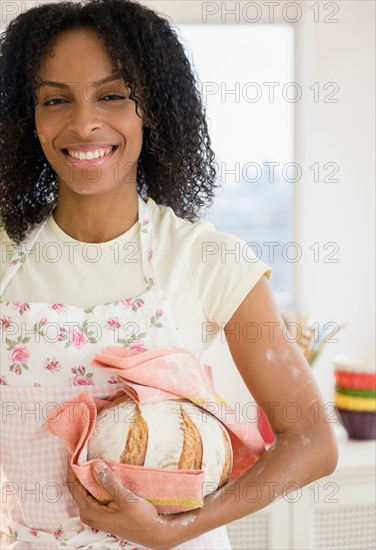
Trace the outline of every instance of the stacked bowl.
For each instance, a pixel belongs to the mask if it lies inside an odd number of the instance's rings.
[[[347,432],[350,438],[357,439],[376,439],[376,383],[375,358],[371,356],[354,356],[346,354],[336,355],[334,360],[335,376],[336,383],[335,390],[334,399],[340,420]]]

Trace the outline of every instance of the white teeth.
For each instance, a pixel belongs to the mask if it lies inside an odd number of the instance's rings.
[[[100,158],[112,152],[112,147],[104,149],[99,149],[94,151],[86,152],[79,152],[67,150],[68,151],[68,155],[79,160],[92,160],[98,158]]]

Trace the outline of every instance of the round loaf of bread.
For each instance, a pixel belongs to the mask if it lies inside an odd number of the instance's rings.
[[[121,397],[99,412],[94,429],[88,441],[88,460],[101,459],[117,462],[123,464],[143,466],[153,468],[180,470],[201,470],[205,471],[204,497],[228,482],[232,467],[232,446],[227,430],[217,418],[186,399],[161,401],[156,403],[138,404],[128,397]]]

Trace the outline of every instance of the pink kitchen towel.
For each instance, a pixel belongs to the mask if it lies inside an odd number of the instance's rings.
[[[98,412],[110,402],[126,394],[138,404],[157,402],[169,399],[186,398],[218,418],[226,428],[231,441],[233,453],[233,465],[229,481],[236,479],[252,466],[266,450],[263,439],[252,424],[239,420],[235,412],[215,391],[213,381],[211,367],[200,362],[198,358],[186,348],[174,347],[166,347],[145,351],[132,350],[118,346],[108,346],[94,356],[92,366],[105,369],[121,378],[125,385],[111,394],[107,400],[93,398],[88,391],[84,392],[55,408],[48,416],[47,429],[61,439],[71,455],[71,465],[80,482],[95,496],[103,501],[110,499],[97,484],[91,470],[91,461],[87,461],[86,453],[87,443],[93,430]],[[204,506],[203,492],[205,473],[201,470],[170,470],[122,464],[104,460],[117,477],[120,483],[126,486],[134,493],[152,502],[160,513],[182,512]]]

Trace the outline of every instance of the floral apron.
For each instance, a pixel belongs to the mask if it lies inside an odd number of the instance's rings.
[[[125,297],[117,301],[82,309],[69,304],[36,302],[0,302],[2,333],[0,353],[1,398],[2,522],[1,548],[28,549],[99,549],[144,548],[133,543],[91,528],[80,521],[78,508],[66,487],[67,452],[61,440],[48,433],[45,427],[48,414],[56,405],[77,395],[84,389],[94,397],[105,399],[117,388],[124,387],[122,381],[104,370],[90,366],[92,358],[105,346],[118,345],[145,350],[166,346],[185,347],[174,321],[165,294],[160,287],[152,259],[154,254],[152,221],[147,204],[138,195],[138,217],[140,232],[140,251],[146,292],[133,297]],[[24,241],[16,248],[1,284],[1,297],[11,279],[27,260],[27,256],[47,220],[31,227]],[[231,549],[225,527],[221,527],[177,547],[182,550]]]

